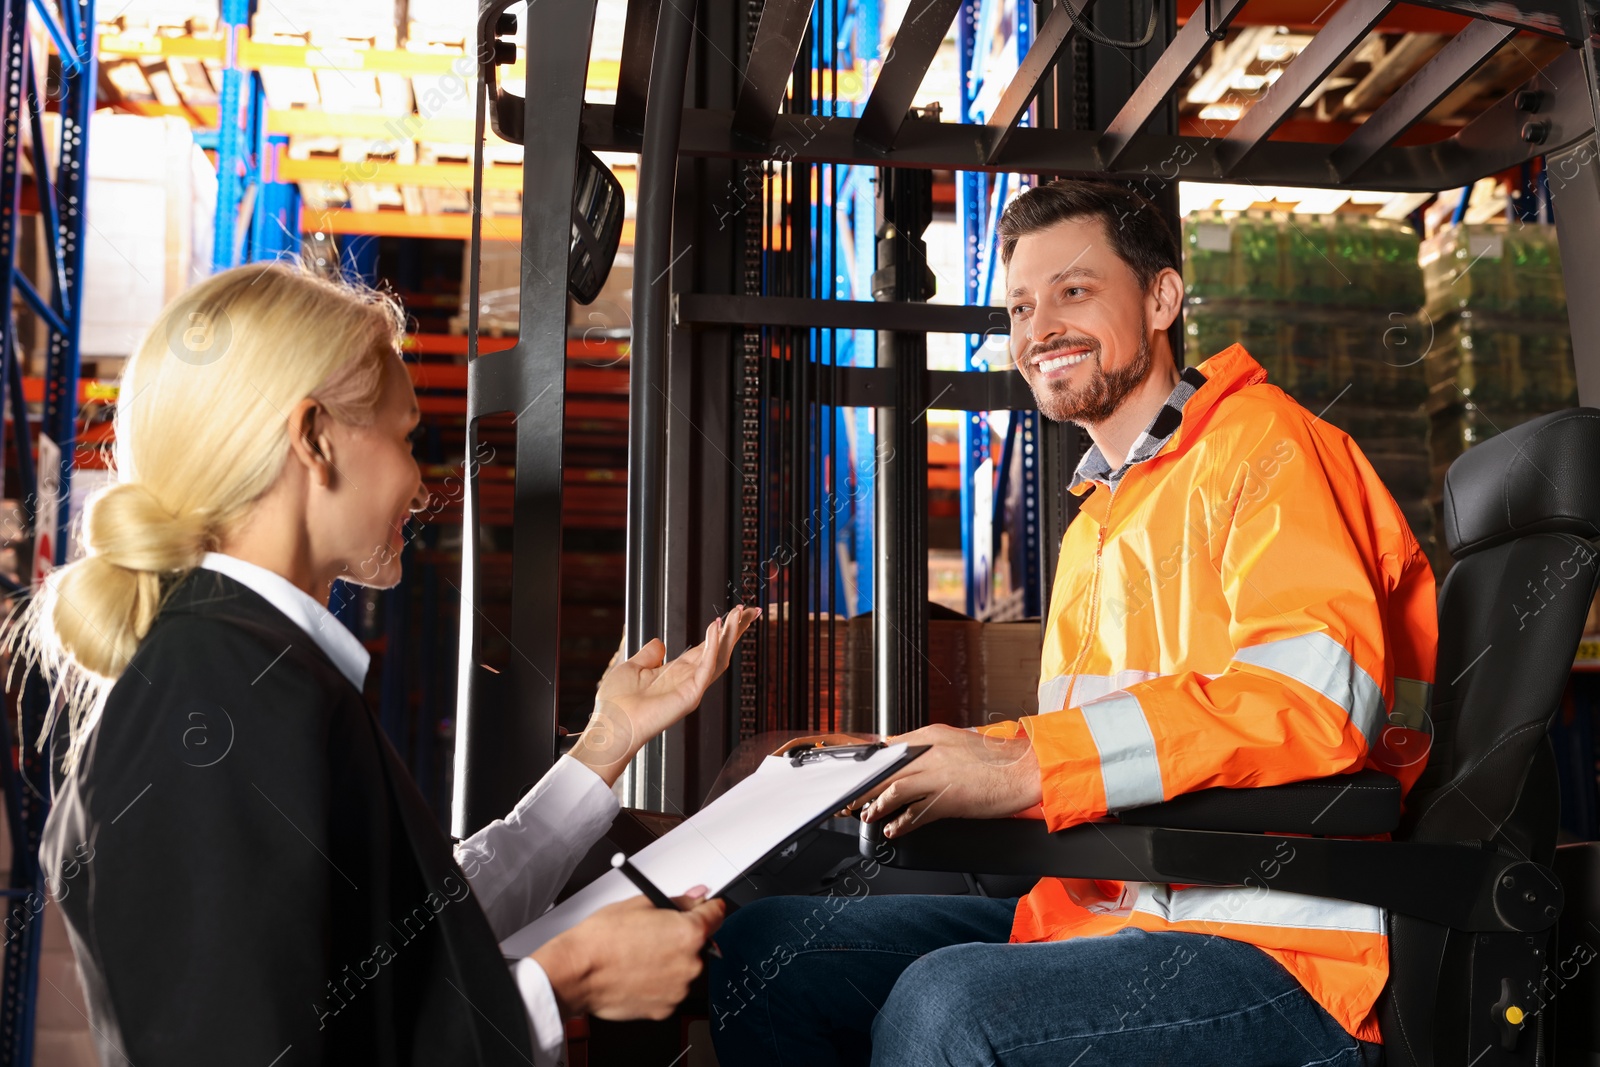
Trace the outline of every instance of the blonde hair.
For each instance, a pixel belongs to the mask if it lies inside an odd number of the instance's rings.
[[[4,645],[14,652],[12,667],[37,665],[51,686],[49,730],[60,713],[68,715],[72,759],[81,745],[85,717],[123,673],[176,581],[196,567],[276,480],[289,452],[287,414],[301,399],[316,398],[337,422],[370,426],[404,333],[404,312],[391,296],[324,277],[293,261],[235,267],[206,279],[165,308],[124,368],[115,415],[115,482],[91,494],[84,506],[81,529],[84,557],[56,569],[6,625]]]

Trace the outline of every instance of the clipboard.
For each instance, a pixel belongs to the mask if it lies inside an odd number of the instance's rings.
[[[632,863],[669,896],[677,896],[696,885],[705,885],[712,897],[783,850],[795,838],[818,825],[920,756],[929,747],[877,742],[872,744],[799,748],[765,758],[756,771],[688,819],[630,857]],[[519,959],[607,905],[639,895],[639,890],[619,871],[611,869],[500,943],[506,959]]]

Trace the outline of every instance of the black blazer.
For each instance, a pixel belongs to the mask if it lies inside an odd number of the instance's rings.
[[[59,780],[40,858],[67,920],[103,1061],[148,1066],[231,1063],[279,1067],[307,1064],[527,1064],[532,1058],[528,1019],[514,982],[442,831],[359,693],[304,631],[252,590],[223,574],[198,569],[180,581],[107,701],[78,766]]]

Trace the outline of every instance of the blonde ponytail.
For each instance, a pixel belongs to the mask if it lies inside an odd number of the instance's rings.
[[[289,450],[286,413],[307,396],[317,397],[335,419],[355,425],[370,425],[387,375],[394,372],[405,322],[398,304],[389,296],[329,279],[290,261],[234,268],[203,281],[164,310],[128,363],[121,384],[115,421],[117,482],[89,496],[80,522],[85,556],[51,572],[34,596],[7,621],[2,645],[13,654],[8,686],[18,667],[37,666],[50,684],[52,715],[68,715],[72,760],[81,746],[86,717],[124,673],[174,585],[248,515],[252,506],[277,478]]]

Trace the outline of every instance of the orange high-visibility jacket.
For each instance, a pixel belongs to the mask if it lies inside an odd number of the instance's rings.
[[[1391,496],[1353,441],[1267,382],[1264,370],[1237,344],[1198,366],[1206,381],[1183,406],[1180,427],[1152,457],[1127,469],[1114,490],[1096,481],[1064,537],[1044,644],[1038,715],[985,728],[988,733],[1028,733],[1040,765],[1044,818],[1054,830],[1204,788],[1266,786],[1373,767],[1395,775],[1408,790],[1426,759],[1425,725],[1437,637],[1434,581],[1429,565]],[[1012,941],[1031,942],[1111,934],[1126,927],[1214,934],[1256,945],[1284,965],[1322,1007],[1360,1040],[1381,1041],[1373,1006],[1388,977],[1385,914],[1376,907],[1274,890],[1277,865],[1240,873],[1240,888],[1048,878],[1020,901]],[[1130,1026],[1153,989],[1111,990]],[[1181,983],[1182,959],[1175,960],[1152,980],[1159,987]],[[1295,837],[1283,837],[1280,860],[1292,865]]]

